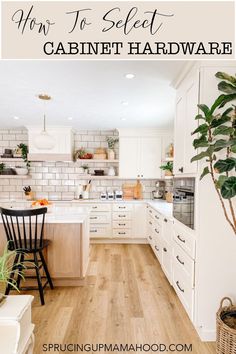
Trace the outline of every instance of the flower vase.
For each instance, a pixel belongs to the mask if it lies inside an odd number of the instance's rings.
[[[114,160],[115,158],[115,153],[113,149],[108,149],[107,153],[108,159],[109,160]]]

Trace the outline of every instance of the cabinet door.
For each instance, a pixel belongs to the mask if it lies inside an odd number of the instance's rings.
[[[162,240],[162,268],[166,276],[170,283],[172,283],[172,251],[171,247],[166,241]]]
[[[134,137],[122,137],[120,138],[119,147],[119,157],[120,161],[119,168],[119,173],[120,177],[125,178],[137,178],[138,176],[139,156],[140,138]]]
[[[143,202],[143,204],[135,204],[134,206],[133,229],[132,236],[135,238],[146,238],[146,206]]]
[[[184,93],[183,92],[177,97],[175,119],[174,140],[174,174],[180,174],[184,167],[184,137],[183,133],[184,125],[185,111],[185,107],[186,103]]]
[[[140,138],[140,158],[139,173],[140,177],[147,178],[160,178],[161,176],[161,172],[160,168],[162,155],[162,143],[161,138],[157,137],[144,137]]]
[[[186,106],[184,127],[185,131],[184,144],[184,173],[197,173],[197,162],[191,163],[191,159],[196,153],[193,146],[193,141],[194,137],[190,134],[198,127],[198,122],[195,118],[198,112],[198,106],[197,108],[198,103],[199,87],[199,73],[197,72],[190,76],[187,82],[185,94]]]

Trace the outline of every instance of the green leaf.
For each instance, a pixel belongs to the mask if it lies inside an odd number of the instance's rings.
[[[233,107],[230,107],[227,109],[221,114],[222,118],[228,115],[228,113],[232,112],[234,109]]]
[[[236,177],[232,176],[230,177],[228,177],[223,183],[221,187],[221,194],[224,199],[229,199],[233,198],[236,194]]]
[[[234,146],[231,146],[231,151],[234,153],[236,153],[236,145],[232,145]]]
[[[205,117],[204,118],[201,114],[197,114],[199,115],[196,115],[195,120],[201,120],[201,119],[205,121],[206,120]]]
[[[218,181],[217,179],[216,184],[217,188],[219,188],[220,189],[225,181],[227,178],[228,180],[228,177],[224,175],[220,175],[222,176],[219,176]]]
[[[231,127],[229,127],[225,125],[221,125],[219,126],[214,130],[213,134],[214,136],[219,135],[229,135],[233,133],[234,131],[235,130]]]
[[[223,72],[217,72],[215,75],[217,78],[225,80],[230,82],[235,85],[236,85],[236,77],[228,75],[227,73]]]
[[[210,145],[214,147],[214,151],[219,151],[224,148],[227,147],[231,146],[236,145],[236,139],[224,140],[225,139],[221,139],[217,140],[213,145]]]
[[[231,157],[224,160],[221,159],[217,161],[214,165],[214,168],[215,172],[220,173],[228,172],[235,168],[236,166],[236,159]]]
[[[204,151],[202,151],[202,152],[194,156],[191,160],[191,162],[197,161],[203,159],[204,157],[208,157],[209,155],[208,150]]]
[[[194,139],[193,141],[193,145],[195,149],[202,147],[208,147],[208,143],[207,139],[205,135],[201,135],[198,139]]]
[[[210,110],[208,106],[204,104],[198,104],[198,108],[204,113],[205,117],[208,117],[210,114]]]
[[[218,85],[218,89],[223,92],[229,94],[235,94],[236,92],[236,87],[230,84],[225,81],[221,81]]]
[[[229,121],[230,121],[230,117],[226,116],[222,117],[223,116],[218,116],[220,117],[214,118],[211,122],[211,128],[214,128],[223,124]]]
[[[219,104],[219,108],[225,107],[224,106],[225,104],[236,99],[236,94],[233,94],[229,95],[221,95],[220,98],[221,96],[221,101],[222,101],[220,105]]]
[[[200,132],[202,134],[206,134],[208,130],[208,125],[206,123],[199,125],[191,134],[193,135]]]
[[[205,176],[210,173],[209,168],[207,167],[205,167],[200,177],[200,180]]]

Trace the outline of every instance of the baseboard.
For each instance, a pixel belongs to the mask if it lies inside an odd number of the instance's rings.
[[[206,342],[211,342],[216,340],[216,331],[214,330],[205,330],[202,328],[196,328],[198,334],[201,340],[201,341]]]
[[[97,239],[93,238],[95,239],[90,239],[90,244],[148,244],[147,240],[146,238],[140,239],[141,238],[127,239],[116,239],[112,238],[110,239],[106,238],[100,239],[99,238]]]

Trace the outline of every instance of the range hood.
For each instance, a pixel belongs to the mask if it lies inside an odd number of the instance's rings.
[[[33,125],[35,126],[25,126],[28,130],[29,148],[28,159],[31,161],[73,161],[74,139],[74,135],[72,127],[64,126],[47,126],[47,132],[53,140],[54,144],[52,148],[38,148],[35,142],[42,131],[42,127],[38,125],[39,126]]]

